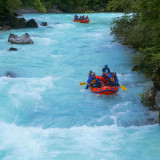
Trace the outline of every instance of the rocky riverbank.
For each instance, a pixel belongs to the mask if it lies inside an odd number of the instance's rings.
[[[0,30],[8,30],[13,29],[28,28],[34,28],[38,27],[38,25],[34,19],[32,19],[28,21],[27,21],[23,18],[18,18],[18,14],[16,13],[12,13],[8,10],[5,10],[5,15],[1,14],[0,15]]]
[[[31,8],[21,8],[15,11],[18,15],[25,14],[38,14],[43,13],[39,11]],[[54,8],[47,9],[45,13],[64,13],[62,11],[57,8],[57,6],[52,7]]]
[[[145,94],[141,95],[141,99],[142,103],[143,103],[147,106],[151,106],[151,108],[149,109],[154,110],[160,110],[160,68],[157,68],[157,69],[153,75],[152,74],[153,86],[150,90],[147,90]]]
[[[23,18],[18,18],[19,15],[26,14],[38,14],[43,13],[39,11],[31,8],[21,8],[17,10],[16,9],[15,13],[11,13],[10,11],[6,9],[5,11],[5,15],[1,15],[1,12],[0,15],[0,29],[1,31],[13,29],[27,28],[34,27],[32,28],[37,27],[38,27],[38,26],[34,19],[32,19],[28,21],[27,21]],[[48,9],[46,13],[62,13],[62,11],[60,11],[55,5],[52,9]]]

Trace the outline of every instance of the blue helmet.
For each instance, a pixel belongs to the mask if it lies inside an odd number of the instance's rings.
[[[106,66],[108,66],[108,64],[103,65]]]

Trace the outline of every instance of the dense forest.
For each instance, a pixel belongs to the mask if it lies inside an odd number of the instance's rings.
[[[123,10],[126,14],[122,17],[114,20],[112,26],[112,34],[114,34],[116,39],[120,41],[122,43],[126,45],[130,45],[131,46],[140,52],[140,53],[142,53],[135,57],[134,61],[136,65],[133,69],[134,70],[140,70],[142,71],[152,78],[155,86],[144,95],[142,97],[142,101],[147,105],[154,105],[155,96],[160,89],[160,4],[159,0],[153,0],[155,1],[147,0],[132,0],[134,1],[126,0],[111,0],[108,5],[108,9],[111,11],[116,11]],[[128,13],[132,13],[133,14],[128,14]]]
[[[42,12],[46,12],[47,10],[51,9],[55,6],[63,12],[98,12],[107,11],[107,9],[106,7],[109,0],[72,0],[0,0],[0,8],[1,10],[2,8],[1,6],[6,7],[10,10],[12,11],[20,7],[30,7],[34,9],[38,10]]]

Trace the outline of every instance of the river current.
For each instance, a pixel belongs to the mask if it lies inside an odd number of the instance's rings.
[[[7,160],[160,160],[160,129],[159,125],[149,125],[149,120],[157,119],[157,113],[150,111],[140,103],[140,96],[146,88],[147,90],[153,83],[142,74],[131,71],[133,66],[132,59],[135,54],[133,50],[114,41],[114,37],[110,35],[110,31],[111,21],[116,17],[122,16],[121,13],[96,13],[88,15],[92,23],[86,24],[75,23],[72,21],[74,14],[27,14],[23,16],[27,19],[33,18],[38,22],[40,28],[32,29],[24,29],[12,30],[0,32],[0,133],[0,159]],[[101,75],[103,66],[107,63],[112,71],[116,71],[119,78],[120,83],[128,88],[126,92],[120,89],[117,94],[110,96],[99,96],[91,93],[90,89],[86,90],[84,86],[78,84],[87,80],[89,70],[93,70],[97,75]],[[34,45],[12,45],[7,42],[10,33],[21,35],[27,32],[34,41]],[[7,51],[11,47],[15,47],[19,50],[15,52]],[[8,72],[13,74],[16,78],[6,77]],[[48,23],[47,27],[40,26],[43,21]]]

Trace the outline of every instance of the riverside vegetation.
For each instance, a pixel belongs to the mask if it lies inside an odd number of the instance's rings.
[[[159,0],[149,1],[151,0],[136,0],[132,1],[128,0],[113,0],[108,3],[108,9],[111,11],[121,11],[126,12],[124,16],[116,19],[113,21],[111,30],[114,35],[116,40],[119,40],[122,44],[129,45],[141,53],[133,59],[136,66],[132,70],[139,70],[143,72],[148,76],[151,77],[154,83],[153,87],[144,94],[140,96],[142,101],[146,106],[152,106],[152,109],[159,109],[160,105],[158,101],[156,104],[155,98],[159,101],[160,97],[159,98],[160,84],[160,9]]]
[[[2,7],[2,5],[9,9],[10,10],[14,11],[14,9],[16,9],[20,7],[24,7],[24,8],[28,7],[32,7],[32,8],[42,12],[45,12],[53,8],[53,6],[57,6],[57,8],[61,10],[63,12],[71,13],[76,12],[100,12],[107,11],[107,4],[109,0],[100,0],[102,1],[96,0],[66,0],[68,1],[60,0],[0,0],[0,4]]]

